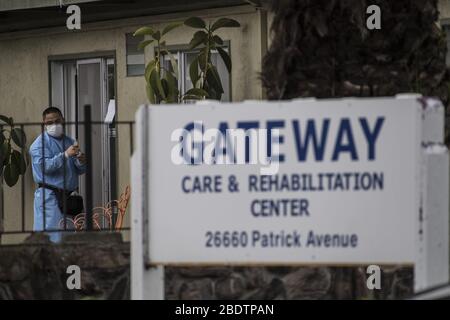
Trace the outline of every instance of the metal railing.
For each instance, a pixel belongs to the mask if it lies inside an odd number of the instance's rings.
[[[82,143],[80,147],[86,155],[84,186],[84,227],[80,229],[73,225],[68,225],[71,219],[67,214],[67,201],[66,196],[62,196],[63,208],[62,212],[63,219],[59,225],[50,229],[46,227],[47,216],[45,200],[45,192],[53,192],[42,186],[42,210],[43,228],[38,230],[33,227],[27,227],[27,217],[31,216],[36,219],[34,212],[34,200],[30,203],[27,198],[31,198],[27,191],[31,183],[35,191],[36,184],[31,182],[30,176],[21,175],[20,190],[20,199],[5,199],[4,194],[6,186],[4,182],[1,192],[0,221],[0,241],[2,235],[25,234],[40,232],[50,233],[57,232],[92,231],[116,231],[116,224],[119,212],[118,203],[119,196],[118,189],[118,157],[121,152],[126,152],[131,156],[133,152],[133,131],[134,121],[114,121],[110,123],[99,121],[92,121],[91,108],[88,104],[84,108],[83,117],[84,121],[70,122],[63,122],[64,132],[75,131],[75,140],[78,141],[78,128],[82,129]],[[44,137],[45,128],[42,122],[29,122],[27,123],[15,123],[14,127],[19,127],[24,132],[29,131],[39,134],[39,127],[41,139],[41,158],[42,185],[47,185],[46,181],[51,175],[46,172],[46,154],[47,150]],[[94,225],[94,208],[105,207],[105,203],[94,203],[93,195],[95,193],[103,195],[105,192],[104,177],[108,182],[107,198],[110,205],[108,209],[111,213],[110,220],[100,228],[97,220]],[[104,169],[107,162],[109,170],[102,173],[102,185],[94,185],[94,174],[93,170]],[[71,192],[67,186],[68,173],[67,168],[67,159],[64,155],[62,169],[64,191]],[[102,162],[99,168],[92,156],[101,151]],[[92,144],[93,133],[102,141],[101,145]],[[26,171],[32,173],[32,160],[29,156]],[[31,143],[28,141],[28,145],[21,148],[23,154],[28,153]],[[19,194],[18,185],[11,187],[11,192],[15,195]],[[71,145],[65,145],[65,139],[62,139],[62,153]],[[13,205],[6,209],[5,204],[6,200],[12,201]],[[129,228],[121,226],[120,230],[129,230]],[[15,219],[14,223],[10,223],[9,219]],[[16,227],[7,227],[12,224]],[[119,133],[121,141],[119,145]],[[15,206],[16,203],[21,205]]]

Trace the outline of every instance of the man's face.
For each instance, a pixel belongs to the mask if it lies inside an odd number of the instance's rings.
[[[60,114],[58,113],[50,113],[46,115],[43,121],[44,121],[44,125],[61,124],[62,124],[64,120]]]

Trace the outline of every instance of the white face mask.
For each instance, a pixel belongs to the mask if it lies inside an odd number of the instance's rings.
[[[51,136],[58,138],[62,136],[63,134],[63,128],[62,124],[54,124],[50,125],[47,125],[46,128],[47,133]]]

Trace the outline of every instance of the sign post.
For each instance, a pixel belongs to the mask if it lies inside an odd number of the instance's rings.
[[[136,150],[132,160],[132,183],[134,190],[132,201],[132,299],[163,298],[163,266],[168,265],[291,265],[415,265],[415,291],[448,281],[448,150],[443,144],[443,106],[435,100],[415,97],[392,98],[322,100],[295,100],[287,102],[249,102],[226,104],[211,102],[195,105],[142,106],[137,113]]]

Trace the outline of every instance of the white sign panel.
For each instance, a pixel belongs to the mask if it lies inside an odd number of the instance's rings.
[[[413,264],[415,259],[415,240],[419,203],[419,189],[422,105],[415,99],[382,98],[378,99],[359,99],[277,102],[251,102],[234,104],[166,105],[147,107],[147,113],[148,179],[148,257],[151,264],[263,264],[267,265],[306,264],[387,264],[394,263]],[[237,155],[233,140],[220,138],[220,133],[237,132],[229,129],[239,129],[250,137],[245,139],[244,163],[236,161],[242,154]],[[259,154],[270,155],[273,163],[264,163],[253,156]],[[211,163],[211,155],[216,156],[223,151],[222,164]],[[272,141],[269,149],[266,141]],[[195,164],[186,163],[186,158]]]

